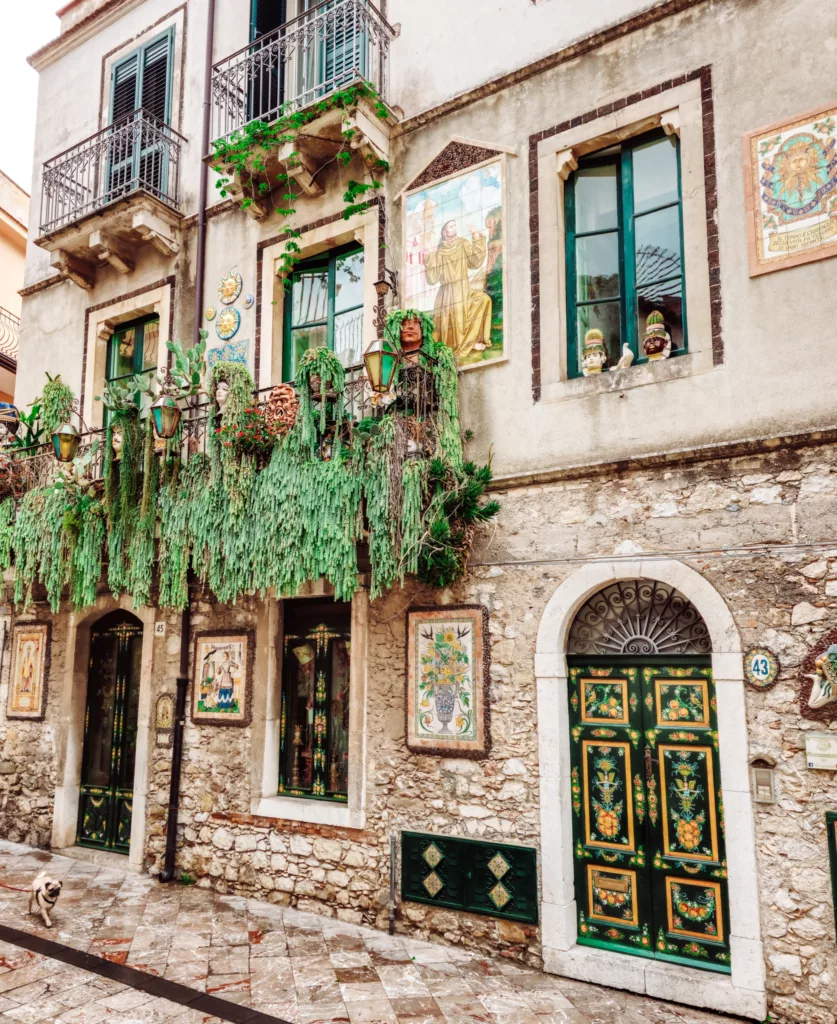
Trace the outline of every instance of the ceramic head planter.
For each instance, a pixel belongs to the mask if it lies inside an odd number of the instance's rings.
[[[420,319],[416,316],[409,316],[402,321],[400,333],[401,348],[404,353],[408,354],[419,351],[422,347],[423,341],[422,325]]]
[[[643,342],[643,349],[646,356],[651,361],[668,358],[671,351],[671,338],[665,327],[663,314],[655,310],[650,313],[647,318],[647,324]]]
[[[222,416],[225,410],[229,394],[229,383],[225,380],[219,380],[215,388],[215,401],[219,412]]]
[[[117,461],[121,460],[123,445],[124,441],[121,429],[114,427],[112,431],[112,438],[111,440],[113,452],[113,460]]]
[[[818,709],[837,700],[837,644],[831,644],[826,651],[816,659],[815,666],[816,674],[807,674],[813,684],[808,703],[809,708]]]
[[[601,331],[597,329],[590,329],[585,333],[582,363],[583,376],[600,374],[607,362],[607,354],[604,342],[604,337]]]

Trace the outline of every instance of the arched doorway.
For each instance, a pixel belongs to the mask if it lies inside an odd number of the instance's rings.
[[[674,587],[653,579],[618,580],[589,597],[574,617],[568,639],[568,680],[576,902],[578,917],[578,943],[723,972],[730,972],[729,916],[715,690],[708,628],[694,605]]]
[[[130,846],[143,632],[142,622],[129,612],[117,611],[103,617],[91,629],[77,834],[77,844],[127,854]]]

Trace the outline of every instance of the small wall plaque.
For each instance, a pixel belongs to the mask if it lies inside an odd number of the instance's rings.
[[[166,625],[165,621],[159,621],[155,622],[154,629],[154,635],[158,637],[164,637],[166,634]]]
[[[158,699],[156,707],[156,728],[159,730],[169,730],[173,728],[174,716],[174,706],[173,697],[169,694],[163,694]]]
[[[775,683],[779,672],[779,661],[777,656],[767,648],[763,647],[751,648],[746,654],[744,661],[744,668],[746,679],[751,686],[758,689],[767,689]]]
[[[806,759],[808,768],[813,769],[837,771],[837,734],[824,732],[811,732],[806,734]]]

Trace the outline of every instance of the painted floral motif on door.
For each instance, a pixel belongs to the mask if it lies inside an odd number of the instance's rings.
[[[570,668],[571,776],[579,937],[581,943],[725,971],[729,969],[727,890],[717,742],[716,707],[710,669],[704,664],[638,665],[628,658],[605,667],[602,658]]]

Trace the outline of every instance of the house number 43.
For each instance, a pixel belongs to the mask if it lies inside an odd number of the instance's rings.
[[[778,659],[774,653],[766,648],[753,648],[747,652],[744,663],[745,675],[751,686],[761,689],[765,689],[771,686],[776,681],[779,670]]]

